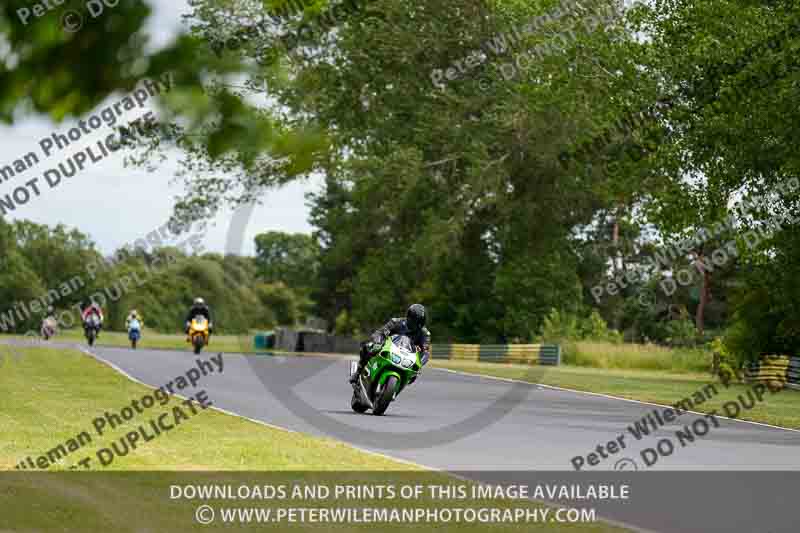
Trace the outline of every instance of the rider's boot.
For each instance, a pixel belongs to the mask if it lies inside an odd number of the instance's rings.
[[[357,384],[359,377],[361,374],[365,366],[365,364],[360,361],[359,362],[356,372],[350,377],[349,382],[351,384],[355,386]]]
[[[362,373],[367,364],[376,351],[370,347],[369,343],[365,343],[361,345],[361,349],[359,355],[359,360],[357,370],[349,379],[349,383],[355,386],[358,382],[359,377]]]

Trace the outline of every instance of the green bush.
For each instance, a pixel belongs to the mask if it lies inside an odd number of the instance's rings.
[[[710,349],[717,358],[717,374],[723,382],[727,384],[728,379],[732,376],[736,375],[736,371],[742,366],[742,362],[731,352],[725,344],[723,338],[717,337],[710,344]]]
[[[273,313],[278,324],[291,326],[297,324],[301,317],[299,306],[298,297],[294,291],[281,282],[274,283],[261,283],[256,287],[256,291],[258,298],[262,305]]]
[[[537,340],[547,342],[560,342],[565,345],[570,341],[594,340],[618,343],[622,343],[622,334],[615,330],[609,329],[606,323],[595,309],[587,318],[555,309],[551,310],[544,320]]]
[[[733,314],[731,323],[725,332],[722,343],[738,364],[758,359],[761,354],[774,354],[795,355],[800,352],[800,257],[800,228],[795,226],[776,234],[770,243],[769,254],[763,253],[752,260],[731,298]]]
[[[665,327],[665,335],[664,342],[669,345],[674,346],[680,346],[695,345],[697,338],[697,330],[695,324],[691,321],[685,318],[667,321]]]
[[[334,326],[334,331],[336,335],[350,336],[355,337],[359,336],[358,326],[356,321],[352,318],[346,309],[343,309],[337,316]]]
[[[579,339],[578,319],[575,315],[567,313],[563,313],[553,308],[544,320],[539,335],[543,341],[549,342],[553,341],[574,340]]]

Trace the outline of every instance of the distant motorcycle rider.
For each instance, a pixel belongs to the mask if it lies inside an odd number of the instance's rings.
[[[370,336],[370,341],[361,344],[360,358],[357,370],[350,379],[350,384],[355,384],[367,363],[382,347],[388,337],[395,334],[408,335],[416,348],[420,353],[420,361],[423,366],[427,363],[430,357],[430,343],[431,335],[429,330],[425,327],[426,321],[426,311],[424,306],[420,304],[413,304],[408,308],[405,319],[401,318],[392,318]]]
[[[55,334],[58,322],[55,315],[55,311],[53,306],[48,306],[44,317],[42,323],[40,332],[43,338],[47,339]]]
[[[143,327],[143,321],[141,317],[138,313],[137,310],[133,309],[126,318],[126,329],[129,329],[131,322],[135,320],[139,322],[140,328]]]
[[[87,304],[83,304],[81,316],[85,331],[87,328],[87,321],[90,316],[94,314],[99,318],[98,333],[97,331],[99,337],[99,330],[102,329],[102,325],[104,320],[104,316],[101,307],[93,299]]]
[[[191,321],[194,317],[199,315],[205,317],[208,322],[208,332],[210,337],[213,328],[213,324],[210,309],[203,299],[197,296],[194,300],[185,320],[185,331],[188,335],[191,325]]]

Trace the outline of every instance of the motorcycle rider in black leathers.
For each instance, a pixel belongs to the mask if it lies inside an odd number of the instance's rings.
[[[382,347],[388,337],[395,334],[409,335],[416,349],[421,352],[420,359],[423,366],[427,363],[430,357],[430,343],[431,335],[429,330],[425,327],[426,319],[426,310],[422,304],[412,304],[407,311],[406,318],[392,318],[383,326],[374,332],[370,337],[370,341],[361,344],[360,358],[357,370],[350,379],[350,384],[355,384],[367,363]]]
[[[213,324],[210,309],[203,299],[198,297],[194,299],[193,304],[186,317],[185,324],[185,331],[188,335],[190,329],[191,321],[196,315],[204,316],[208,322],[208,330],[209,338],[212,333]]]

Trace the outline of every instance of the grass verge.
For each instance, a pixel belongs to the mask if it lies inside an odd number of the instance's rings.
[[[93,439],[90,444],[66,456],[61,464],[50,469],[65,469],[101,447],[106,447],[157,414],[168,412],[175,406],[182,406],[181,399],[173,398],[164,406],[157,404],[122,425],[98,437],[91,422],[108,411],[118,413],[133,400],[139,400],[149,389],[131,381],[108,367],[76,351],[36,348],[19,348],[19,358],[0,357],[0,426],[3,430],[0,440],[0,469],[13,469],[17,462],[30,454],[34,458],[86,430]],[[216,411],[198,409],[198,413],[124,457],[118,457],[106,470],[265,470],[307,469],[311,470],[396,469],[409,470],[409,466],[364,453],[333,440],[322,439],[270,428]],[[0,345],[0,356],[6,352]]]
[[[701,348],[669,348],[651,344],[616,343],[592,341],[567,341],[562,344],[562,356],[564,364],[585,367],[609,369],[646,370],[658,370],[671,372],[698,373],[706,372],[711,368],[712,354],[709,350]]]

